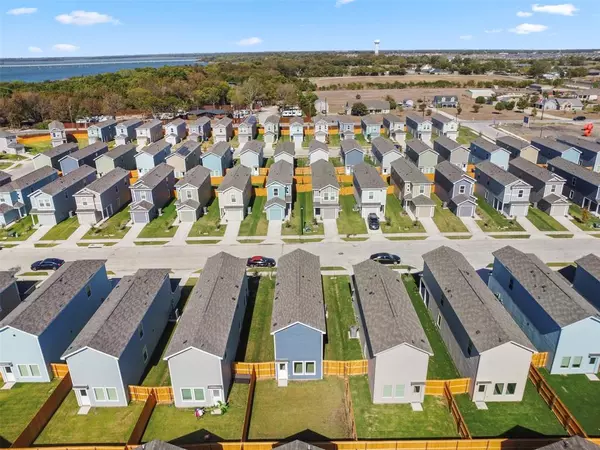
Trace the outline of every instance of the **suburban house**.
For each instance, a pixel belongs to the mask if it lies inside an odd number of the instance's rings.
[[[432,123],[430,119],[415,113],[411,112],[407,112],[405,117],[407,130],[411,134],[413,139],[419,139],[427,142],[431,142],[432,132]]]
[[[539,150],[527,141],[511,136],[507,135],[496,138],[496,145],[510,151],[510,158],[522,158],[536,164],[538,160]]]
[[[0,321],[5,317],[21,303],[21,300],[14,271],[0,271]]]
[[[143,124],[143,121],[139,119],[131,119],[117,124],[116,127],[115,144],[118,146],[129,144],[136,139],[136,129]]]
[[[372,213],[377,215],[380,220],[385,220],[387,193],[387,185],[383,180],[379,173],[374,167],[363,162],[354,167],[353,175],[354,197],[359,208],[361,216],[365,219]]]
[[[60,165],[60,169],[63,175],[65,175],[85,165],[95,168],[95,160],[100,156],[108,152],[108,145],[101,141],[100,141],[68,154],[59,160]]]
[[[131,201],[131,193],[129,186],[130,172],[124,169],[117,167],[102,177],[95,180],[82,189],[73,194],[75,200],[77,217],[80,224],[94,225],[103,220],[113,216]]]
[[[324,143],[328,142],[329,136],[329,121],[326,116],[318,115],[313,119],[314,127],[314,140]]]
[[[17,138],[16,134],[0,130],[0,153],[3,153],[15,155],[19,155],[25,153],[25,149],[24,145],[17,142]]]
[[[264,128],[263,137],[265,144],[273,144],[278,142],[280,134],[280,117],[277,115],[271,115],[267,117],[264,123]]]
[[[600,310],[600,297],[598,294],[600,291],[600,258],[596,255],[591,253],[575,261],[576,267],[573,282],[573,288],[594,306]]]
[[[381,100],[375,99],[373,100],[363,100],[363,102],[367,108],[370,114],[389,114],[391,110],[390,107],[390,102],[386,100]]]
[[[193,141],[199,142],[203,142],[209,140],[211,136],[211,123],[209,117],[200,117],[188,124],[189,130],[188,140]]]
[[[274,162],[278,162],[282,160],[289,162],[293,167],[295,156],[295,146],[293,143],[288,141],[289,142],[281,142],[276,145],[274,152],[274,157],[273,155]]]
[[[438,113],[432,115],[431,119],[433,130],[438,136],[445,136],[451,139],[456,140],[458,137],[458,123],[456,119]]]
[[[300,117],[291,117],[289,124],[289,131],[290,139],[294,144],[296,149],[301,149],[304,138],[304,120]]]
[[[470,147],[470,151],[469,162],[472,164],[478,164],[485,161],[489,161],[504,170],[508,170],[508,163],[511,155],[509,151],[501,147],[500,147],[484,138],[480,137],[472,141]]]
[[[243,120],[238,126],[238,140],[240,145],[243,145],[252,141],[256,138],[257,132],[257,119],[254,115],[250,115]]]
[[[329,159],[329,149],[327,144],[323,142],[316,139],[310,140],[309,147],[308,156],[310,165],[319,160],[323,160],[328,161]]]
[[[0,322],[0,348],[2,348],[2,360],[0,364],[0,372],[5,383],[24,382],[48,382],[53,378],[50,364],[60,362],[60,357],[110,293],[112,286],[108,278],[103,260],[80,260],[67,262],[40,285],[25,301],[21,303]]]
[[[490,89],[468,89],[467,92],[469,95],[471,99],[475,99],[479,97],[483,97],[487,100],[488,99],[496,96],[496,94],[494,90]]]
[[[169,165],[174,168],[174,172],[175,178],[183,178],[187,172],[201,163],[201,143],[191,140],[187,140],[176,150],[165,157],[165,162]]]
[[[317,112],[317,114],[322,114],[327,115],[329,112],[329,107],[327,99],[322,98],[318,98],[314,103],[315,109]]]
[[[11,182],[12,180],[12,176],[8,173],[0,170],[0,186],[2,186]]]
[[[232,119],[228,117],[224,117],[215,123],[213,127],[213,139],[215,144],[223,142],[227,142],[232,139],[233,135],[233,123]]]
[[[458,96],[454,95],[435,95],[433,99],[432,103],[435,108],[457,108],[459,105],[459,100]]]
[[[541,109],[547,110],[570,111],[582,111],[584,107],[582,101],[577,98],[552,98],[548,99],[544,98],[540,98],[535,104],[536,108]]]
[[[560,176],[529,161],[520,157],[512,159],[509,163],[509,172],[532,186],[529,200],[534,206],[552,216],[558,216],[563,217],[568,215],[569,202],[563,195],[564,187],[566,180]]]
[[[355,138],[355,122],[351,116],[339,116],[338,125],[339,133],[341,141]]]
[[[578,149],[571,145],[568,145],[550,138],[536,138],[531,140],[532,145],[539,149],[538,163],[545,164],[549,161],[557,157],[560,157],[575,164],[580,164],[580,160],[582,152]]]
[[[383,117],[383,125],[386,131],[386,135],[388,138],[401,145],[404,145],[406,138],[405,124],[403,120],[399,117],[395,115],[391,114],[385,114]]]
[[[439,136],[433,143],[434,147],[432,148],[439,154],[439,160],[446,160],[458,167],[462,170],[466,171],[469,159],[470,151],[466,147],[451,139],[445,136]]]
[[[423,255],[424,265],[419,287],[421,295],[436,325],[452,359],[461,376],[469,378],[469,395],[474,402],[517,402],[522,400],[528,380],[528,373],[535,348],[463,255],[448,247],[442,246]]]
[[[279,257],[273,304],[271,322],[271,334],[273,338],[275,354],[276,375],[278,386],[287,386],[289,381],[323,379],[324,340],[326,333],[325,307],[319,257],[303,250],[298,249]]]
[[[477,205],[477,201],[474,195],[474,190],[475,180],[469,176],[462,170],[445,159],[437,165],[435,172],[435,192],[442,202],[446,206],[458,217],[474,217]]]
[[[30,213],[34,218],[33,222],[43,226],[53,226],[72,216],[76,211],[76,202],[74,194],[96,180],[96,171],[91,167],[84,165],[62,177],[58,178],[42,187],[30,195],[32,209]]]
[[[496,210],[508,217],[524,217],[528,214],[530,194],[533,187],[513,174],[488,161],[485,161],[475,166],[475,178],[477,182],[475,188],[476,195],[482,198]]]
[[[433,218],[435,210],[435,203],[430,198],[432,191],[433,182],[426,177],[411,161],[405,158],[401,158],[391,163],[391,175],[390,179],[391,183],[394,187],[394,193],[402,203],[403,208],[411,211],[416,218]]]
[[[424,174],[433,174],[440,159],[439,154],[423,141],[419,139],[413,139],[406,142],[405,157],[415,164]]]
[[[136,168],[140,177],[143,176],[157,166],[165,162],[167,157],[171,152],[172,144],[166,141],[166,139],[162,139],[142,148],[135,156]]]
[[[600,357],[600,312],[570,286],[566,279],[549,267],[533,254],[525,254],[509,245],[493,252],[494,260],[492,272],[489,278],[488,285],[502,304],[540,352],[549,352],[549,358],[546,367],[551,374],[594,374],[598,372]]]
[[[159,215],[159,210],[165,207],[171,200],[173,194],[174,180],[173,168],[164,163],[158,165],[136,181],[130,188],[132,201],[130,208],[131,219],[134,224],[137,223],[147,224]]]
[[[218,142],[212,146],[205,152],[201,155],[202,165],[210,170],[213,177],[221,177],[225,175],[226,170],[232,166],[232,162],[233,150],[229,143],[225,142]]]
[[[102,142],[107,143],[114,140],[116,135],[116,129],[117,123],[115,120],[109,119],[89,126],[87,129],[88,137],[88,142],[90,145],[98,142]]]
[[[583,89],[585,90],[581,90],[577,91],[577,95],[580,100],[584,102],[594,102],[598,100],[600,93],[600,89]],[[600,74],[596,74],[596,76],[600,75]]]
[[[79,150],[78,143],[65,143],[53,147],[53,148],[41,153],[38,153],[33,159],[34,168],[38,169],[45,166],[51,167],[57,170],[61,170],[60,160],[65,157]]]
[[[166,350],[164,359],[168,362],[170,378],[174,396],[175,407],[188,408],[211,406],[227,402],[230,388],[233,380],[232,365],[235,359],[248,298],[248,284],[246,272],[246,260],[222,252],[208,258],[197,283],[192,291],[170,342]]]
[[[370,115],[361,117],[361,129],[363,135],[367,141],[371,141],[381,135],[381,121],[375,117]]]
[[[65,127],[63,123],[56,120],[52,120],[48,125],[48,129],[50,133],[52,147],[56,147],[63,144],[67,144],[67,135]]]
[[[265,209],[268,220],[285,220],[292,210],[293,188],[293,180],[294,166],[285,160],[281,160],[271,165],[266,183],[267,195],[267,201],[265,205]]]
[[[345,173],[348,175],[353,173],[354,167],[364,161],[364,150],[360,144],[354,139],[343,139],[340,144],[341,148],[340,155],[345,168]]]
[[[260,141],[254,140],[248,140],[243,146],[240,152],[240,164],[251,169],[253,175],[259,175],[260,169],[264,163],[264,151],[265,143]]]
[[[566,145],[571,146],[581,151],[580,160],[581,165],[590,169],[595,172],[600,172],[600,144],[574,136],[566,135],[556,137],[557,141]]]
[[[228,170],[217,190],[219,197],[220,216],[222,221],[228,222],[231,221],[241,221],[246,217],[249,204],[252,196],[251,169],[242,165],[238,165]]]
[[[323,219],[333,220],[338,218],[340,209],[339,200],[339,195],[340,187],[337,178],[335,168],[331,162],[324,160],[318,160],[311,165],[313,200],[313,217],[319,220],[325,220]]]
[[[168,269],[138,269],[134,275],[122,277],[85,326],[65,351],[61,358],[68,366],[73,386],[73,390],[79,406],[102,407],[124,407],[128,405],[130,398],[128,386],[139,384],[154,351],[168,322],[169,317],[179,298],[178,291],[172,292]]]
[[[203,208],[207,206],[212,197],[212,191],[210,175],[210,170],[202,166],[198,165],[191,169],[176,183],[177,199],[176,203],[177,215],[180,222],[196,222],[203,213]]]
[[[159,140],[163,138],[163,128],[161,120],[154,119],[154,120],[149,121],[136,128],[136,133],[138,148],[141,148]]]
[[[353,266],[353,287],[355,312],[360,324],[358,333],[364,357],[368,360],[368,378],[372,402],[376,404],[389,403],[410,403],[416,411],[424,400],[429,358],[433,355],[433,351],[399,273],[374,261],[367,260],[359,264]]]
[[[600,212],[600,174],[592,171],[562,158],[554,158],[548,162],[548,170],[560,176],[566,180],[563,190],[563,195],[568,198],[575,204],[591,212],[597,216]]]
[[[7,226],[16,221],[28,215],[32,207],[31,201],[29,196],[34,192],[51,182],[59,178],[58,172],[51,167],[44,166],[29,173],[6,184],[0,186],[0,226]]]
[[[96,169],[100,178],[116,168],[121,168],[130,171],[136,169],[136,163],[135,158],[137,151],[135,144],[131,143],[119,145],[107,152],[99,156],[94,160]]]
[[[177,118],[165,125],[165,135],[164,140],[168,143],[174,146],[180,142],[185,138],[187,131],[187,126],[185,121],[181,118]]]
[[[380,167],[382,174],[389,174],[391,170],[391,163],[397,159],[404,157],[400,151],[389,139],[380,136],[373,139],[371,152],[377,166]]]

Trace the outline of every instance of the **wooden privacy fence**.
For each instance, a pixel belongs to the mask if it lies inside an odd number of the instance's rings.
[[[253,405],[256,382],[257,377],[256,372],[253,367],[251,375],[247,400],[245,415],[244,420],[242,434],[242,442],[246,442],[248,439],[251,416]]]
[[[140,445],[142,438],[157,402],[155,395],[151,392],[146,401],[139,417],[138,418],[136,423],[127,442],[127,445]]]
[[[52,375],[55,377],[63,379],[69,372],[68,366],[67,364],[51,363],[51,367]]]
[[[444,393],[446,386],[449,388],[452,395],[463,394],[469,392],[469,388],[470,378],[459,378],[461,379],[443,380],[426,380],[425,389],[425,394],[430,395],[439,396],[444,395]]]
[[[349,378],[346,374],[344,377],[344,397],[345,409],[350,428],[350,434],[353,440],[358,440],[357,431],[354,413],[353,406],[351,391],[350,390]]]
[[[254,195],[257,197],[266,197],[267,195],[267,189],[265,188],[254,188]]]
[[[296,167],[294,171],[294,175],[299,176],[307,175],[311,175],[311,168],[309,167]]]
[[[260,175],[254,175],[252,176],[251,177],[251,183],[254,185],[260,185],[261,187],[264,186],[264,185],[266,181],[266,176]]]
[[[462,439],[472,439],[472,437],[465,421],[457,405],[450,388],[449,383],[445,383],[443,395],[448,407],[457,427],[457,430]]]
[[[269,172],[269,168],[259,168],[259,175],[262,176],[268,176]]]
[[[296,184],[297,185],[307,184],[311,184],[312,182],[312,176],[308,175],[297,175],[293,177]]]
[[[296,192],[311,192],[312,190],[312,185],[310,184],[297,184],[295,190],[296,188]]]
[[[348,186],[346,187],[341,187],[339,193],[340,196],[354,195],[354,187],[352,186]]]
[[[341,361],[337,361],[323,360],[323,376],[340,376],[342,377],[367,374],[368,368],[368,360]]]
[[[245,375],[252,375],[252,372],[255,371],[257,379],[271,379],[275,378],[275,363],[273,362],[252,363],[242,362],[233,362],[233,370],[234,374]]]
[[[547,352],[543,352],[541,353],[534,353],[532,357],[532,365],[537,368],[546,366],[548,358],[548,354]]]
[[[153,395],[158,403],[167,403],[169,404],[174,403],[174,396],[172,388],[169,386],[152,387],[140,386],[134,386],[130,385],[128,388],[131,401],[147,401],[148,397]]]
[[[564,404],[558,397],[536,367],[532,363],[529,370],[529,378],[535,386],[537,391],[550,408],[564,428],[566,429],[570,436],[579,435],[577,436],[588,437],[586,433],[582,427]]]

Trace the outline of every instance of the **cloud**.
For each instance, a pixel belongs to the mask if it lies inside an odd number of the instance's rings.
[[[458,39],[465,40],[471,40],[473,36],[471,35],[463,35],[458,37],[460,38]]]
[[[38,9],[34,7],[21,7],[19,8],[15,8],[8,11],[7,10],[7,14],[12,15],[24,15],[36,13]]]
[[[28,49],[29,52],[34,53],[41,53],[42,51],[43,50],[39,47],[33,46],[29,46]]]
[[[532,5],[532,10],[535,12],[545,13],[559,15],[568,16],[572,16],[579,10],[573,4],[567,3],[568,4],[546,5],[542,5],[536,4]]]
[[[544,25],[539,24],[535,24],[523,23],[509,30],[510,32],[523,35],[534,33],[542,32],[548,29],[548,27]]]
[[[81,26],[86,26],[105,23],[120,24],[119,20],[116,19],[109,15],[96,12],[77,10],[72,12],[69,14],[61,14],[55,17],[57,21],[63,24],[69,24]]]
[[[533,15],[533,13],[531,12],[519,11],[515,14],[519,17],[529,17]]]
[[[246,38],[242,39],[237,42],[237,45],[242,46],[252,46],[257,45],[262,43],[263,41],[261,38],[257,37],[249,37],[251,38]]]
[[[488,34],[493,34],[500,33],[504,30],[500,29],[492,29],[488,30],[485,30],[485,33]]]
[[[353,2],[356,0],[337,0],[336,3],[336,7],[339,7]]]
[[[81,48],[77,46],[72,44],[56,44],[51,48],[54,50],[62,52],[73,52]]]

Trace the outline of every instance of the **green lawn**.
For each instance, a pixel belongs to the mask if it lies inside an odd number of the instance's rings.
[[[274,163],[275,162],[273,157],[271,157],[266,160],[265,165],[266,168],[270,168]]]
[[[429,360],[427,379],[441,379],[441,380],[460,378],[460,375],[452,360],[437,328],[424,302],[419,293],[417,284],[412,276],[403,276],[402,278],[414,308],[419,318],[434,354]]]
[[[473,437],[532,438],[547,436],[563,436],[567,434],[555,416],[536,391],[532,383],[528,381],[522,402],[486,402],[488,410],[478,410],[467,394],[456,395],[455,399]]]
[[[310,232],[304,232],[304,236],[316,235],[320,235],[324,234],[323,223],[314,224],[313,219],[313,209],[312,192],[297,192],[290,220],[282,225],[282,235],[301,235],[303,227],[301,223],[301,208],[303,208],[304,214],[304,225],[310,227]]]
[[[516,220],[507,218],[499,212],[494,209],[483,197],[477,197],[477,202],[478,206],[476,210],[477,215],[482,219],[477,221],[476,222],[484,232],[511,231],[524,231],[524,229],[518,224]]]
[[[468,128],[460,126],[459,129],[459,134],[457,140],[458,143],[463,145],[470,146],[470,143],[478,137],[479,136],[475,132]]]
[[[436,203],[433,220],[440,232],[468,232],[468,230],[462,221],[448,208],[444,209],[442,206],[442,202],[436,194],[432,194],[431,198]]]
[[[359,341],[355,339],[349,339],[348,334],[349,330],[352,325],[356,325],[356,322],[350,289],[350,277],[346,276],[323,276],[323,287],[326,307],[328,312],[327,325],[327,332],[325,350],[325,360],[356,360],[363,359]]]
[[[368,382],[368,377],[366,375],[350,377],[350,386],[358,439],[399,439],[416,438],[420,439],[431,438],[457,438],[456,426],[441,396],[425,396],[422,412],[414,412],[409,404],[373,404]]]
[[[122,239],[130,229],[126,225],[131,219],[129,210],[129,206],[126,206],[98,227],[93,227],[84,235],[83,239]]]
[[[50,140],[46,141],[44,141],[32,143],[25,145],[25,150],[29,153],[33,155],[35,155],[46,151],[51,149],[52,145]]]
[[[278,387],[276,380],[265,380],[257,381],[249,434],[249,438],[253,440],[268,440],[288,438],[303,432],[310,435],[300,437],[308,441],[315,441],[314,433],[329,439],[337,439],[350,437],[344,402],[344,382],[342,378],[334,377],[327,377],[321,380],[312,380],[308,382],[290,381],[286,388]]]
[[[544,212],[536,208],[529,207],[528,212],[527,219],[537,228],[541,231],[567,231],[567,229],[552,217]]]
[[[328,139],[328,146],[337,148],[338,147],[340,146],[341,142],[341,136],[338,134],[329,134]]]
[[[157,439],[165,441],[175,445],[196,444],[204,442],[221,442],[241,439],[248,394],[248,384],[233,383],[228,399],[229,408],[225,414],[221,415],[206,414],[200,419],[196,419],[193,408],[177,408],[172,405],[156,405],[142,439],[143,443]]]
[[[199,218],[193,225],[188,237],[217,236],[223,236],[226,229],[226,225],[221,225],[219,202],[218,198],[214,197],[207,208],[207,214]]]
[[[305,167],[310,167],[308,158],[297,158],[296,161],[296,167],[302,168]]]
[[[341,159],[341,157],[332,157],[334,158],[330,158],[329,160],[333,165],[335,167],[343,167],[343,163]]]
[[[73,216],[59,223],[51,228],[40,240],[44,241],[47,240],[65,240],[69,238],[73,233],[80,225],[78,220],[76,216]]]
[[[0,242],[9,241],[22,241],[27,239],[35,232],[32,221],[32,216],[28,215],[21,220],[12,224],[12,225],[7,228],[0,228]]]
[[[266,214],[264,211],[264,207],[267,197],[254,197],[252,201],[252,213],[244,218],[240,226],[238,236],[266,236],[268,229],[268,222]]]
[[[60,381],[58,378],[49,383],[18,383],[9,390],[0,390],[0,446],[3,447],[2,442],[4,440],[8,441],[8,447],[17,438],[50,395],[54,390]]]
[[[575,204],[571,204],[569,208],[569,214],[574,218],[573,223],[581,229],[585,231],[596,231],[598,228],[593,228],[593,224],[596,223],[600,224],[600,218],[594,216],[588,213],[589,217],[586,221],[583,221],[583,209]]]
[[[600,436],[600,415],[598,412],[598,406],[600,403],[600,383],[589,381],[585,375],[550,375],[546,369],[540,369],[540,371],[548,383],[581,425],[590,436]]]
[[[71,392],[64,401],[37,439],[34,445],[86,444],[122,444],[126,443],[132,431],[143,408],[143,402],[133,402],[127,407],[92,408],[87,415],[78,415],[79,406],[77,404],[75,393]]]
[[[13,162],[6,162],[0,161],[0,170],[4,170],[7,169],[13,165]]]
[[[369,145],[369,143],[366,139],[363,134],[356,134],[354,138],[361,146],[365,146]]]
[[[257,362],[267,362],[274,361],[274,357],[273,338],[270,334],[271,330],[271,318],[276,278],[271,276],[258,276],[249,278],[249,282],[250,294],[243,325],[240,342],[238,346],[238,361]]]
[[[338,231],[340,235],[367,234],[367,230],[365,221],[361,216],[359,212],[352,210],[356,204],[355,197],[352,195],[339,196],[341,208],[337,222]]]
[[[157,217],[145,226],[137,237],[140,238],[152,238],[173,237],[177,230],[178,226],[171,226],[177,217],[176,207],[175,204],[176,200],[172,199],[167,206],[162,209],[162,216]]]
[[[28,159],[25,156],[13,154],[0,154],[0,161],[3,162],[7,161],[9,162],[22,161]]]
[[[411,220],[402,207],[399,199],[394,194],[388,194],[386,201],[386,223],[381,223],[381,228],[384,233],[424,233],[425,230],[420,222]]]

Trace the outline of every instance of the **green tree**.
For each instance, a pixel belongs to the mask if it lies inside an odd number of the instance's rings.
[[[427,107],[426,103],[423,102],[418,105],[418,107],[419,111],[423,113],[424,116],[425,111],[427,108]]]
[[[472,110],[474,113],[478,113],[482,106],[478,104],[474,104],[476,105],[473,105]]]
[[[516,105],[519,110],[523,110],[529,106],[529,101],[527,97],[523,96],[518,101]]]
[[[494,108],[497,111],[502,111],[506,109],[505,104],[502,102],[497,102]]]
[[[355,116],[363,116],[368,115],[368,110],[365,104],[361,102],[357,102],[352,105],[351,114]]]
[[[479,96],[475,99],[475,103],[478,104],[485,104],[486,102],[486,101],[485,97],[481,96]]]
[[[551,62],[544,60],[535,60],[531,62],[528,72],[531,77],[537,78],[550,71],[552,67]]]
[[[463,109],[460,105],[457,107],[456,114],[458,116],[460,116],[461,112],[462,114]]]
[[[397,103],[394,98],[390,95],[387,95],[384,99],[390,103],[390,108],[391,110],[395,110],[397,107]]]

